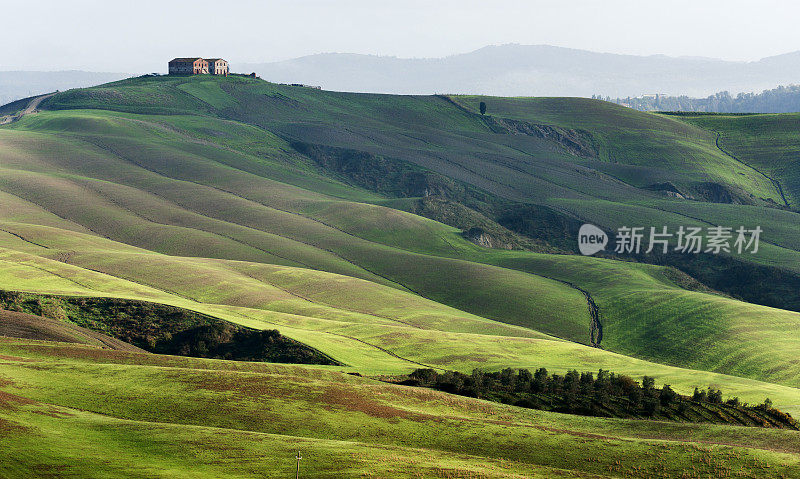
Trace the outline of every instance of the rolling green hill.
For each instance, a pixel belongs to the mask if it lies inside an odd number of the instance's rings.
[[[267,171],[248,172],[218,161],[220,157],[245,162],[246,154],[207,143],[197,143],[170,129],[151,130],[145,120],[79,111],[28,116],[11,130],[0,133],[0,142],[8,146],[0,186],[17,201],[39,211],[28,210],[33,217],[58,216],[60,228],[86,231],[149,250],[175,256],[203,257],[310,268],[358,278],[424,296],[478,316],[570,340],[589,344],[591,320],[584,295],[574,287],[588,291],[600,305],[604,326],[604,347],[650,360],[764,379],[770,377],[792,384],[800,371],[791,366],[796,335],[786,335],[785,323],[796,324],[800,315],[736,302],[704,293],[682,291],[668,276],[630,264],[609,268],[610,263],[595,259],[485,250],[468,242],[453,228],[389,208],[329,196],[272,179]],[[97,253],[97,245],[86,247],[76,231],[67,244],[49,246],[58,234],[10,224],[6,230],[34,243],[61,250],[48,253],[52,260],[69,253],[69,262],[146,284],[173,291],[180,286],[150,265],[140,268],[137,262]],[[752,323],[761,325],[760,333],[770,335],[786,354],[764,362],[755,353],[763,342],[730,333]],[[692,336],[680,340],[673,334],[690,324],[696,326]],[[697,348],[697,341],[715,345],[713,356]],[[183,266],[194,277],[199,274],[194,260]],[[752,346],[753,358],[741,361],[742,350]],[[615,285],[602,280],[608,276],[626,278]],[[14,222],[33,222],[13,215]],[[282,309],[295,314],[297,305]],[[676,310],[686,315],[676,322]],[[36,246],[23,242],[18,248]]]
[[[93,108],[123,112],[168,114],[158,122],[175,126],[195,139],[232,147],[275,159],[276,151],[253,150],[252,135],[265,130],[284,141],[278,156],[300,168],[387,196],[415,198],[433,195],[466,206],[525,235],[540,236],[553,229],[530,226],[545,219],[550,227],[571,221],[592,222],[612,232],[621,226],[667,226],[673,231],[680,226],[754,226],[754,221],[774,216],[777,205],[788,210],[780,224],[770,223],[759,255],[747,256],[683,258],[668,257],[658,260],[701,278],[711,286],[747,301],[800,311],[800,264],[792,231],[799,221],[790,196],[781,185],[788,181],[729,155],[717,146],[715,132],[671,117],[642,113],[605,102],[564,98],[421,97],[340,93],[271,84],[250,78],[196,79],[162,77],[127,80],[94,88],[69,91],[43,102],[47,109]],[[435,219],[466,229],[449,211],[427,211]],[[732,265],[744,272],[733,285],[719,270]],[[764,286],[767,277],[787,286],[778,291]],[[410,203],[393,203],[409,212],[426,211]],[[485,118],[477,113],[479,100],[490,106]],[[728,206],[751,205],[746,216]],[[560,247],[574,245],[574,234],[569,234],[569,243],[557,237]],[[200,122],[181,119],[187,114],[205,116]],[[282,176],[292,184],[307,187],[310,183]],[[250,125],[233,133],[229,128],[244,123]],[[521,208],[519,204],[536,205],[536,210]],[[685,202],[675,195],[700,200]],[[215,127],[202,126],[214,118]],[[685,210],[702,208],[700,215]]]
[[[717,146],[716,127],[696,120],[636,112],[602,102],[573,99],[509,99],[348,94],[270,84],[256,79],[233,77],[146,77],[60,93],[42,102],[42,111],[0,128],[0,289],[48,295],[145,301],[178,308],[249,328],[268,329],[315,349],[343,366],[316,367],[234,366],[270,377],[275,389],[296,388],[302,375],[315,376],[313,389],[334,389],[330,405],[297,395],[278,402],[266,391],[253,401],[242,399],[225,374],[205,371],[235,367],[230,363],[146,356],[113,356],[99,350],[9,340],[0,344],[14,360],[3,367],[14,381],[6,390],[27,405],[7,413],[8,420],[35,431],[59,426],[28,411],[51,407],[74,419],[62,427],[91,428],[114,449],[125,445],[109,424],[130,429],[138,447],[153,447],[147,431],[156,422],[206,451],[208,436],[216,430],[251,453],[261,440],[273,451],[288,435],[330,459],[319,463],[320,478],[335,467],[344,441],[354,441],[362,451],[353,467],[390,473],[405,456],[431,470],[454,467],[446,453],[466,454],[459,467],[501,477],[502,461],[515,461],[515,472],[537,475],[622,472],[646,477],[655,471],[643,467],[655,437],[674,442],[689,429],[675,430],[663,438],[638,421],[605,421],[525,411],[534,423],[554,421],[546,430],[515,419],[491,426],[510,437],[478,447],[471,439],[491,422],[481,415],[480,425],[452,426],[455,435],[446,443],[421,426],[381,416],[387,407],[455,420],[491,406],[518,416],[517,409],[380,385],[390,404],[355,406],[352,400],[379,386],[369,380],[340,374],[401,375],[422,367],[459,371],[546,367],[552,371],[608,369],[638,378],[646,374],[684,394],[712,385],[753,404],[770,397],[777,408],[796,414],[800,403],[800,313],[742,301],[750,292],[773,306],[792,306],[793,296],[759,278],[777,274],[788,291],[800,267],[790,170],[742,159],[760,155],[754,139]],[[761,225],[765,232],[759,255],[704,258],[686,266],[668,258],[642,259],[665,265],[565,254],[574,248],[574,226],[586,220],[610,230],[619,226]],[[690,440],[704,443],[717,434],[737,436],[728,452],[691,444],[714,464],[707,472],[770,465],[776,474],[795,460],[795,449],[775,433],[703,426]],[[553,436],[552,449],[562,440],[631,441],[606,460],[591,452],[576,458],[587,465],[547,460],[542,450],[512,457],[498,450],[543,429]],[[58,384],[78,381],[88,389],[113,369],[121,406],[96,401],[76,387],[57,399]],[[742,269],[744,279],[717,292],[670,265],[674,264],[716,287],[730,264]],[[288,411],[326,410],[335,414],[297,428],[308,416]],[[739,462],[737,447],[756,447],[761,463]],[[191,405],[200,399],[225,404],[223,415]],[[186,393],[184,373],[203,384],[199,397]],[[380,433],[371,438],[358,430],[363,413]],[[125,455],[109,467],[109,475],[131,470]],[[49,368],[26,370],[23,360],[33,354]],[[255,458],[238,466],[244,475],[265,460]],[[278,412],[247,420],[257,407]],[[478,101],[487,101],[489,117],[476,114]],[[162,363],[175,376],[145,367]],[[635,456],[630,469],[613,461]],[[414,394],[435,398],[424,408]],[[147,412],[154,393],[164,402]],[[677,456],[684,446],[670,442],[667,448]],[[179,461],[173,450],[162,461]],[[41,385],[52,376],[52,390]]]
[[[293,473],[298,449],[302,453],[302,477],[332,477],[370,475],[377,477],[519,477],[581,477],[678,475],[687,471],[703,475],[743,474],[752,477],[783,477],[796,473],[799,435],[795,431],[741,427],[591,418],[536,411],[415,388],[387,384],[318,367],[245,363],[125,353],[78,346],[16,340],[0,340],[0,374],[4,381],[0,418],[5,433],[0,438],[8,459],[0,461],[0,474],[9,478],[56,470],[60,475],[148,477],[154,474],[175,477],[286,475]],[[62,451],[78,447],[87,452],[64,458]]]

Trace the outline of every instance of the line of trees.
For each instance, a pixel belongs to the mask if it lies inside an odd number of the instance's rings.
[[[740,93],[734,96],[727,91],[718,92],[705,98],[693,98],[686,96],[657,95],[644,97],[611,98],[593,94],[592,99],[598,99],[624,105],[642,111],[675,111],[698,112],[733,113],[775,113],[800,112],[800,85],[790,85],[780,86],[770,90],[765,90],[760,93]]]
[[[411,374],[409,384],[430,387],[455,394],[487,399],[494,399],[526,407],[539,408],[531,394],[551,400],[554,411],[603,416],[611,415],[607,405],[612,399],[625,398],[631,413],[651,417],[663,406],[671,403],[679,397],[668,384],[657,389],[653,378],[645,376],[641,385],[630,377],[600,369],[596,376],[590,372],[569,371],[565,375],[551,374],[543,367],[532,373],[527,369],[516,370],[508,368],[498,372],[485,372],[475,369],[471,375],[450,371],[440,374],[432,369],[419,369]]]
[[[667,384],[657,388],[654,378],[645,376],[640,383],[627,376],[600,369],[596,374],[574,370],[562,375],[549,373],[544,367],[532,373],[527,369],[516,370],[507,368],[497,372],[486,372],[476,369],[470,375],[452,371],[440,373],[433,369],[418,369],[409,375],[401,384],[432,388],[454,394],[490,400],[523,407],[575,414],[605,417],[644,418],[725,423],[759,426],[797,428],[791,416],[773,409],[770,399],[757,406],[742,404],[737,397],[724,400],[721,390],[711,387],[706,390],[696,389],[691,397],[678,394]]]

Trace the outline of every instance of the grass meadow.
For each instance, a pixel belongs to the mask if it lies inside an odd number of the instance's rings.
[[[760,254],[742,259],[746,264],[800,273],[797,211],[775,207],[783,197],[766,175],[777,176],[794,202],[790,117],[680,118],[636,112],[603,102],[575,99],[394,96],[318,91],[234,76],[226,78],[151,77],[62,92],[44,102],[41,111],[0,129],[0,289],[67,296],[138,299],[185,308],[251,328],[272,329],[327,354],[344,366],[305,366],[206,360],[103,349],[97,345],[0,338],[0,431],[0,443],[10,459],[0,460],[0,476],[182,477],[291,475],[299,449],[304,477],[797,477],[800,434],[782,430],[580,417],[532,410],[375,381],[376,376],[406,374],[422,366],[469,373],[474,369],[545,368],[552,372],[609,370],[641,380],[646,374],[684,394],[711,386],[754,405],[769,397],[778,409],[800,415],[800,313],[749,303],[707,288],[672,267],[573,255],[487,248],[466,240],[461,229],[395,208],[419,200],[416,196],[397,198],[373,186],[348,156],[337,171],[300,152],[298,145],[324,146],[327,155],[345,149],[379,164],[406,165],[411,186],[449,188],[452,198],[490,215],[496,205],[540,205],[570,218],[612,228],[622,225],[760,225],[766,230]],[[744,204],[688,200],[645,188],[666,183],[699,199],[714,183]],[[602,348],[590,347],[591,318],[588,297],[598,306],[603,332]],[[549,125],[562,139],[503,130],[497,125]],[[571,139],[591,138],[593,152],[577,155],[564,146]],[[768,146],[760,132],[774,130],[783,143]],[[474,113],[482,100],[495,120]]]

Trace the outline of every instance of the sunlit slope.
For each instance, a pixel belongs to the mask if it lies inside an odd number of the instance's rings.
[[[761,375],[765,369],[776,371],[784,359],[741,361],[728,361],[732,357],[756,355],[763,342],[729,332],[754,323],[751,305],[686,293],[667,282],[655,281],[620,298],[615,291],[606,302],[607,285],[586,282],[582,268],[598,268],[598,262],[581,259],[573,274],[565,275],[528,267],[526,274],[513,270],[524,268],[513,261],[498,263],[490,253],[462,240],[453,228],[394,210],[326,195],[316,191],[351,191],[350,195],[369,198],[369,194],[323,178],[313,191],[269,178],[292,179],[279,171],[304,168],[302,159],[268,162],[261,157],[200,140],[166,127],[155,118],[92,112],[46,112],[24,119],[16,129],[0,133],[3,174],[0,183],[7,196],[9,219],[84,231],[171,255],[225,259],[311,268],[337,273],[411,291],[477,315],[582,342],[588,342],[590,321],[584,295],[549,276],[582,287],[598,298],[606,326],[604,347],[658,361],[757,377],[773,377],[793,384],[795,369],[780,367],[781,374]],[[135,281],[144,281],[147,270],[120,271],[120,264],[131,269],[135,263],[91,254],[91,248],[82,248],[78,242],[64,251],[80,250],[89,267],[122,275]],[[788,312],[763,313],[788,318],[769,322],[776,331],[797,320]],[[719,353],[716,360],[703,354],[697,344],[714,344]],[[168,126],[178,122],[198,124],[200,117],[168,117]],[[782,350],[790,351],[796,338],[781,334]],[[663,344],[644,340],[658,331],[666,331]],[[681,323],[705,326],[687,334],[680,331]],[[651,304],[645,315],[633,314],[643,304]],[[626,318],[625,328],[615,328],[617,318]],[[223,128],[214,120],[208,120],[208,128]],[[283,312],[294,313],[295,304],[284,307]],[[502,264],[503,269],[475,262]],[[676,315],[683,307],[687,312],[684,318]],[[170,276],[156,271],[150,277]],[[241,141],[246,135],[231,135]],[[672,330],[660,327],[672,323]]]
[[[800,116],[794,112],[789,114],[717,115],[682,115],[675,118],[687,123],[701,127],[713,134],[719,134],[719,147],[737,159],[759,170],[766,176],[775,180],[781,187],[788,202],[796,208],[800,199]]]
[[[151,250],[174,255],[211,257],[308,267],[356,277],[416,292],[435,300],[487,317],[587,343],[590,317],[582,294],[569,286],[542,277],[457,259],[463,253],[479,249],[456,235],[457,230],[426,219],[387,208],[362,203],[348,202],[268,179],[214,161],[221,148],[191,143],[175,136],[163,144],[140,131],[122,136],[109,135],[88,139],[83,134],[64,136],[3,130],[0,141],[11,146],[0,153],[0,189],[65,220],[81,225],[94,233]],[[180,149],[189,145],[208,149],[202,152],[186,153]],[[348,231],[336,226],[340,222],[349,224]],[[105,149],[94,146],[102,141]]]
[[[687,373],[564,341],[540,341],[549,337],[536,331],[492,321],[423,299],[411,293],[359,279],[290,266],[156,254],[86,234],[51,228],[4,222],[0,224],[0,244],[4,249],[0,265],[4,289],[72,295],[114,296],[155,301],[191,309],[251,327],[266,328],[278,327],[283,334],[304,342],[364,372],[383,372],[423,365],[468,371],[473,368],[538,367],[564,369],[580,364],[590,368],[598,367],[669,378],[675,387],[704,385],[706,373]],[[677,286],[681,275],[659,267],[572,256],[487,252],[484,260],[508,268],[577,284],[590,291],[601,310],[605,348],[656,361],[796,385],[800,374],[795,362],[798,314],[739,302],[710,294],[687,291]],[[576,309],[585,314],[586,302],[581,295],[574,302]],[[547,304],[545,297],[532,296],[540,307]]]
[[[622,226],[688,226],[694,223],[738,226],[739,213],[715,202],[753,203],[764,215],[771,215],[769,205],[782,204],[780,189],[754,165],[748,166],[717,149],[714,132],[670,117],[640,112],[602,101],[562,98],[423,97],[341,93],[285,86],[238,77],[224,79],[163,77],[126,80],[89,89],[71,90],[47,100],[45,108],[91,108],[144,113],[151,112],[170,113],[159,121],[171,125],[188,113],[241,121],[275,134],[288,144],[324,145],[420,166],[507,199],[548,205],[568,215],[612,229]],[[248,133],[238,145],[235,137],[250,130],[243,128],[231,135],[231,127],[203,126],[201,120],[192,120],[177,127],[197,138],[237,148],[253,147]],[[767,241],[783,247],[743,260],[800,271],[794,246],[785,247],[782,232],[771,229],[764,233]],[[496,125],[508,120],[538,128],[558,128],[566,140],[546,135],[501,132]],[[564,146],[573,140],[588,143],[581,154]],[[703,201],[690,201],[670,197],[674,189]],[[699,216],[682,212],[696,203],[703,205]],[[489,105],[487,118],[477,114],[480,100]],[[793,215],[788,222],[795,228],[800,221]]]
[[[378,474],[398,478],[416,478],[421,474],[432,475],[447,471],[460,474],[476,474],[489,478],[510,478],[522,473],[531,478],[554,478],[586,477],[586,473],[518,463],[510,473],[504,460],[465,454],[412,447],[376,445],[348,440],[330,440],[202,426],[175,425],[137,420],[127,420],[22,399],[27,405],[13,413],[0,413],[4,425],[16,431],[0,439],[6,454],[0,465],[0,477],[36,477],[44,470],[58,470],[60,475],[72,477],[148,477],[159,476],[189,478],[258,477],[266,471],[288,477],[295,473],[295,456],[301,450],[301,474],[308,477],[360,476],[367,474]],[[72,453],[77,447],[83,452],[78,458]],[[231,459],[234,449],[237,456]]]
[[[732,391],[747,393],[748,384],[762,384],[779,396],[794,394],[787,388],[709,373],[665,367],[565,341],[555,341],[531,331],[483,320],[411,296],[395,295],[394,290],[347,278],[332,278],[327,274],[290,268],[214,260],[194,264],[187,258],[166,257],[151,253],[124,252],[125,247],[105,249],[106,263],[117,257],[128,266],[116,268],[126,273],[147,265],[150,275],[134,282],[96,271],[99,261],[92,262],[92,269],[71,265],[87,261],[80,253],[73,253],[69,264],[26,253],[3,250],[1,266],[5,286],[17,290],[74,295],[140,298],[195,310],[250,327],[277,328],[284,334],[307,343],[364,373],[395,373],[426,365],[469,372],[476,367],[497,368],[505,366],[528,367],[544,366],[556,370],[565,370],[576,365],[610,368],[639,376],[646,374],[670,379],[675,387],[688,391],[706,382],[723,383]],[[366,304],[358,311],[346,297],[358,290],[363,298],[385,298]],[[263,279],[257,286],[258,295],[247,295],[246,282],[255,279],[256,274],[242,275],[239,271],[258,273]],[[313,291],[321,279],[327,285],[321,301]],[[298,313],[283,312],[289,305]],[[465,333],[448,333],[452,331],[469,331]]]
[[[548,202],[583,218],[675,225],[707,225],[704,216],[723,224],[742,217],[734,206],[665,198],[577,166],[582,160],[542,138],[495,133],[477,116],[442,98],[339,94],[240,79],[157,78],[133,80],[57,95],[48,107],[107,107],[129,113],[93,109],[48,111],[29,116],[0,133],[0,189],[3,218],[16,223],[39,224],[106,237],[150,251],[200,260],[138,260],[81,246],[85,237],[73,237],[49,253],[27,250],[57,260],[63,253],[71,263],[171,291],[190,281],[214,259],[319,270],[355,278],[421,296],[472,315],[548,335],[588,343],[590,322],[586,298],[576,287],[588,291],[600,306],[605,348],[655,361],[795,384],[800,375],[792,361],[796,335],[798,315],[685,290],[661,269],[580,258],[485,250],[466,241],[456,228],[375,204],[385,199],[327,174],[290,147],[291,140],[321,141],[314,129],[324,129],[332,145],[395,150],[425,158],[434,153],[510,166],[508,178],[524,179],[524,161],[547,161],[578,176],[568,189],[557,183],[529,183],[538,196],[544,192]],[[763,246],[759,261],[778,265],[799,264],[791,227],[796,214],[776,210],[769,218],[779,234]],[[635,116],[656,136],[670,143],[678,135],[690,135],[696,151],[709,138],[706,131],[656,116]],[[305,315],[325,309],[282,299],[271,304],[272,313]],[[230,296],[258,297],[260,285],[252,278],[235,283]],[[16,233],[38,244],[47,244],[50,234],[32,230]],[[749,205],[748,225],[772,209]],[[183,278],[167,274],[171,267],[187,270]],[[765,343],[778,352],[762,359]],[[336,139],[332,132],[344,129],[353,135]],[[584,194],[594,189],[611,201]],[[340,312],[330,311],[316,320],[328,320]],[[524,109],[537,112],[535,100]],[[663,167],[681,170],[679,162]],[[551,115],[535,121],[556,121]]]
[[[96,108],[138,113],[203,114],[242,121],[265,128],[288,140],[347,148],[407,161],[475,185],[502,196],[519,200],[544,200],[550,197],[623,199],[653,197],[654,194],[637,188],[667,181],[684,186],[703,181],[716,181],[759,198],[778,198],[770,182],[716,150],[712,136],[700,128],[597,101],[562,99],[487,99],[491,116],[566,127],[588,134],[597,152],[577,157],[557,142],[531,134],[498,134],[493,123],[468,110],[477,111],[478,98],[455,98],[467,108],[461,108],[448,98],[341,93],[283,86],[248,79],[146,78],[118,82],[94,88],[69,91],[46,101],[45,108]]]
[[[517,255],[510,253],[497,256],[497,264],[576,283],[590,292],[600,308],[604,347],[620,353],[681,366],[717,371],[800,386],[800,370],[797,366],[794,352],[800,342],[800,334],[795,333],[800,317],[800,313],[746,303],[719,295],[683,289],[677,285],[692,286],[682,275],[673,270],[646,264],[634,264],[598,259],[590,263],[580,256],[558,257],[544,255]]]
[[[731,471],[779,477],[797,467],[798,435],[792,431],[716,426],[703,426],[586,418],[529,410],[431,391],[385,384],[320,368],[231,362],[105,351],[87,347],[3,339],[0,343],[3,403],[0,413],[6,433],[0,441],[13,459],[2,460],[2,474],[17,476],[59,465],[61,474],[90,470],[109,475],[147,475],[167,468],[177,474],[228,475],[293,471],[295,453],[301,449],[305,475],[382,473],[396,477],[416,477],[420,474],[478,474],[482,477],[510,477],[511,473],[534,477],[565,477],[614,474],[643,477],[692,469],[715,476]],[[80,446],[88,448],[79,460],[69,452]],[[236,461],[230,465],[226,459],[232,448],[237,452]],[[102,387],[103,398],[92,393]]]
[[[771,182],[754,170],[727,156],[716,147],[713,135],[707,131],[672,118],[641,112],[607,102],[575,98],[509,98],[458,96],[454,100],[471,111],[476,111],[481,100],[487,104],[487,113],[496,116],[591,131],[599,149],[598,161],[590,162],[590,166],[636,186],[643,187],[667,181],[671,182],[680,189],[691,192],[697,183],[714,182],[737,188],[738,192],[781,203],[780,194]]]
[[[42,227],[3,223],[0,242],[3,248],[4,289],[72,295],[97,294],[144,299],[159,302],[178,300],[183,306],[198,303],[218,304],[272,312],[304,318],[352,323],[403,326],[428,329],[543,338],[547,336],[529,329],[492,321],[439,304],[410,293],[356,278],[302,268],[250,262],[171,256],[148,252],[96,237]]]

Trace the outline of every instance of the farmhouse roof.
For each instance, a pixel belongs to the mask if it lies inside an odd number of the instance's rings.
[[[202,60],[202,57],[182,57],[180,58],[174,58],[174,59],[170,61],[170,63],[177,62],[190,62],[192,63],[198,60]]]

